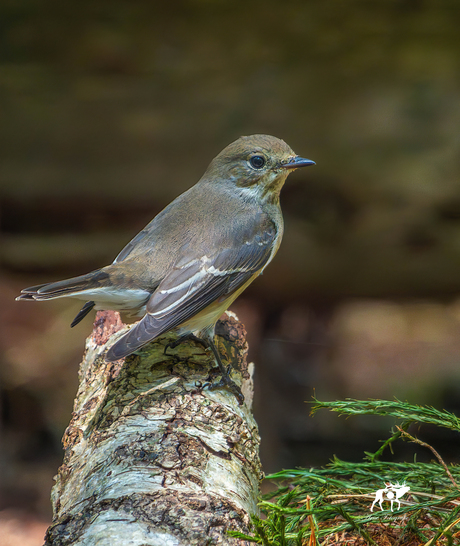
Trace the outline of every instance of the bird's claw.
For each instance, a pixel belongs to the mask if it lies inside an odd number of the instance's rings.
[[[177,339],[173,341],[169,341],[165,346],[164,351],[164,355],[168,356],[172,356],[167,353],[168,348],[169,349],[174,349],[184,342],[187,341],[191,340],[201,345],[206,348],[207,348],[207,344],[202,340],[193,334],[190,333],[180,337]]]
[[[237,400],[239,405],[243,404],[245,399],[240,387],[230,378],[228,374],[227,375],[223,375],[220,381],[216,383],[208,383],[203,386],[206,387],[210,390],[214,390],[222,388],[225,388],[231,392],[235,396]]]

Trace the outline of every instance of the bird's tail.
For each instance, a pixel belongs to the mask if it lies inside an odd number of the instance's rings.
[[[76,297],[80,299],[86,299],[85,293],[98,288],[110,285],[109,274],[101,270],[96,270],[88,274],[60,281],[42,284],[23,289],[20,294],[15,300],[39,301],[64,297]]]

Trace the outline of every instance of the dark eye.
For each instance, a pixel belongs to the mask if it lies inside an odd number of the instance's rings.
[[[262,156],[257,155],[252,157],[251,156],[250,162],[251,166],[256,169],[260,169],[264,167],[265,163],[265,158]]]

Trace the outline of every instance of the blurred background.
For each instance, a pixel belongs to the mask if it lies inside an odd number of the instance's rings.
[[[70,330],[69,325],[80,305],[69,300],[33,304],[13,301],[21,288],[87,272],[111,262],[117,253],[156,213],[200,178],[213,156],[238,136],[263,132],[283,138],[299,155],[315,160],[318,165],[291,175],[281,197],[285,220],[285,238],[275,261],[232,307],[249,330],[250,358],[256,362],[255,412],[262,436],[262,457],[266,473],[294,466],[324,465],[333,456],[357,460],[387,437],[391,422],[376,417],[346,420],[324,412],[311,419],[307,403],[314,394],[322,400],[353,398],[399,398],[460,413],[460,5],[453,0],[319,1],[229,1],[185,0],[167,3],[132,0],[78,2],[76,6],[52,0],[4,0],[0,6],[0,523],[0,544],[39,544],[51,516],[49,495],[62,455],[60,440],[71,415],[79,365],[91,318]],[[458,457],[458,437],[420,428],[416,433],[433,444],[448,462]]]

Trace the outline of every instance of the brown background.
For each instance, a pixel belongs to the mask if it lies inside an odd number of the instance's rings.
[[[344,420],[324,413],[310,419],[306,403],[314,392],[319,399],[394,397],[459,411],[460,375],[460,56],[460,6],[454,1],[423,2],[419,0],[258,2],[203,1],[152,2],[91,0],[72,5],[50,0],[6,1],[0,7],[0,401],[0,518],[11,526],[15,517],[42,528],[50,517],[49,492],[61,456],[60,439],[70,416],[84,340],[92,328],[90,319],[71,330],[69,326],[79,304],[61,301],[38,304],[13,302],[22,287],[79,274],[109,263],[126,242],[173,198],[197,181],[214,155],[241,134],[268,133],[285,139],[297,153],[317,161],[317,166],[291,175],[281,198],[287,226],[281,251],[263,276],[232,307],[248,327],[252,358],[257,362],[255,411],[263,439],[262,457],[267,472],[298,465],[325,464],[332,455],[357,459],[387,435],[391,422],[378,418]],[[458,437],[424,429],[418,432],[437,447],[446,460],[458,460]],[[25,533],[18,543],[28,545]]]

